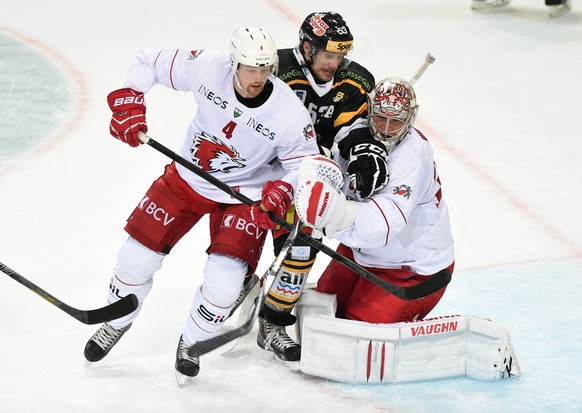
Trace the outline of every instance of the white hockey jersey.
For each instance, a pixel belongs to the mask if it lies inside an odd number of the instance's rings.
[[[349,228],[334,235],[336,239],[348,246],[353,246],[354,258],[357,263],[365,267],[410,270],[422,275],[431,275],[448,266],[454,261],[454,245],[447,205],[442,197],[440,181],[435,166],[432,147],[418,131],[412,128],[409,133],[390,155],[388,162],[389,182],[387,186],[370,197],[359,202],[359,207],[354,223]],[[357,199],[357,194],[347,180],[344,190],[348,198]],[[337,155],[337,160],[345,173],[347,166],[347,161]]]
[[[296,187],[298,169],[301,159],[306,156],[319,153],[310,116],[297,97],[285,83],[272,76],[268,79],[273,83],[273,91],[267,101],[258,108],[249,108],[239,102],[235,95],[229,55],[215,50],[192,50],[155,48],[143,50],[132,60],[125,86],[145,93],[157,83],[176,90],[192,92],[197,104],[197,113],[190,123],[182,144],[180,155],[223,182],[253,200],[261,200],[261,188],[266,181],[284,180]],[[180,165],[176,165],[180,176],[198,193],[214,201],[231,204],[238,201]]]

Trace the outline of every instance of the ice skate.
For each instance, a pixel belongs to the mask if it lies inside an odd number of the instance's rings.
[[[95,362],[99,361],[105,357],[113,347],[131,326],[130,324],[120,329],[115,329],[105,322],[87,343],[84,350],[84,357],[90,362]]]
[[[188,346],[184,343],[182,335],[179,341],[176,353],[176,361],[175,365],[176,375],[176,379],[179,386],[180,387],[187,383],[188,380],[196,376],[199,372],[200,367],[200,362],[198,357],[190,357],[188,354]]]
[[[300,359],[301,353],[301,346],[292,340],[285,331],[285,326],[280,326],[268,321],[263,317],[259,317],[259,329],[257,337],[257,344],[263,349],[272,352],[278,360],[283,362],[290,368],[294,370]]]
[[[505,6],[509,4],[510,0],[472,0],[471,9],[476,11],[490,9],[497,8]]]
[[[548,5],[549,12],[549,16],[552,17],[558,17],[567,12],[571,10],[571,0],[562,0],[560,4],[548,4],[547,0],[545,5]]]

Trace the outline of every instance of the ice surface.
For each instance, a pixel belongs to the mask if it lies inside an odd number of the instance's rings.
[[[72,306],[86,309],[102,307],[117,251],[124,239],[123,222],[153,180],[160,175],[167,159],[149,147],[131,149],[108,135],[109,110],[104,97],[122,84],[131,57],[142,47],[226,48],[230,34],[238,25],[265,25],[282,48],[294,46],[300,21],[311,11],[334,9],[344,15],[357,39],[353,58],[370,69],[378,80],[390,74],[410,78],[428,51],[437,59],[415,86],[421,108],[416,124],[433,144],[445,196],[450,207],[457,252],[456,274],[444,298],[431,315],[470,314],[486,317],[509,328],[522,370],[522,377],[488,384],[466,378],[409,384],[366,386],[335,383],[291,372],[256,347],[254,330],[230,354],[203,356],[200,374],[190,386],[179,389],[174,379],[174,352],[196,287],[200,284],[207,242],[207,221],[201,222],[169,255],[139,318],[106,360],[86,367],[82,353],[85,342],[98,327],[82,325],[7,277],[0,274],[0,413],[50,412],[302,412],[582,412],[582,306],[578,295],[582,290],[582,215],[580,125],[582,86],[582,16],[578,10],[551,20],[542,1],[514,0],[508,7],[487,13],[472,12],[469,0],[364,1],[218,1],[207,4],[192,1],[106,0],[91,5],[70,0],[56,2],[3,0],[0,11],[0,260]],[[152,137],[176,149],[196,106],[191,96],[158,87],[148,93],[148,123]],[[328,261],[321,256],[310,281],[315,281]],[[264,270],[272,258],[269,244],[258,268]]]

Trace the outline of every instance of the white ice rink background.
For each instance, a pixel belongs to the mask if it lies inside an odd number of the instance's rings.
[[[98,327],[81,324],[0,273],[0,413],[215,412],[495,412],[582,412],[582,218],[582,135],[580,124],[582,109],[582,15],[575,0],[572,13],[550,20],[542,0],[513,0],[509,7],[488,13],[472,12],[469,0],[263,1],[217,1],[210,3],[179,0],[103,1],[92,4],[69,0],[55,2],[0,0],[0,260],[68,304],[85,309],[104,306],[107,287],[118,249],[125,238],[124,221],[154,179],[159,176],[168,159],[148,146],[134,149],[115,141],[107,132],[110,115],[105,95],[122,85],[131,56],[145,47],[226,48],[231,33],[238,25],[265,25],[281,48],[295,46],[300,22],[310,11],[338,10],[346,19],[357,41],[353,58],[370,69],[377,80],[390,75],[410,77],[429,51],[437,58],[415,87],[421,107],[416,125],[433,144],[445,196],[450,208],[457,253],[456,272],[444,298],[430,315],[469,314],[486,317],[509,328],[523,373],[522,377],[488,384],[466,378],[409,384],[363,386],[336,383],[290,372],[257,347],[255,329],[231,353],[202,357],[201,372],[192,385],[179,389],[174,378],[175,349],[195,288],[199,285],[208,240],[207,220],[200,223],[168,256],[141,314],[130,331],[101,363],[86,367],[82,353],[85,342]],[[195,108],[192,96],[156,87],[147,95],[150,136],[176,150]],[[329,260],[320,254],[310,281],[315,281]],[[258,269],[264,270],[273,256],[269,242]]]

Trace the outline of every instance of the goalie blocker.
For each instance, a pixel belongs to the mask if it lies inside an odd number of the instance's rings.
[[[324,294],[309,290],[305,290],[296,307],[298,321],[296,329],[302,346],[300,369],[303,373],[342,382],[379,384],[400,383],[444,379],[465,376],[482,381],[495,381],[520,374],[520,369],[511,341],[508,329],[483,318],[465,315],[457,315],[427,319],[422,321],[387,324],[375,324],[351,320],[335,318],[335,295]]]

